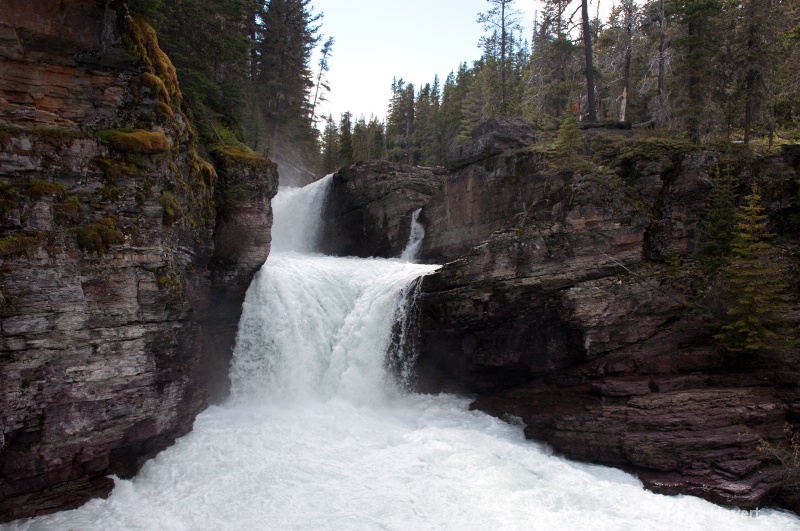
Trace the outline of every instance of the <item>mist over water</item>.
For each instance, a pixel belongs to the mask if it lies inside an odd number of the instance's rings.
[[[468,409],[469,399],[450,395],[421,395],[405,392],[386,368],[385,353],[396,347],[391,325],[405,316],[404,296],[414,279],[436,268],[397,260],[336,258],[313,254],[315,228],[328,179],[300,190],[283,189],[276,198],[273,252],[248,291],[231,369],[232,396],[226,405],[212,407],[198,417],[193,432],[146,464],[134,480],[118,480],[109,500],[94,500],[80,509],[4,526],[16,530],[367,530],[552,530],[701,530],[800,529],[800,520],[787,513],[769,510],[746,516],[692,497],[667,497],[646,492],[635,477],[613,469],[571,462],[552,455],[544,446],[525,440],[521,428]]]

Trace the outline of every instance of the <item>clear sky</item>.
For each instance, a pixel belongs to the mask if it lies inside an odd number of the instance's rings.
[[[383,119],[386,114],[393,76],[418,85],[434,81],[434,75],[438,74],[442,83],[451,70],[456,70],[462,61],[470,62],[480,57],[479,38],[485,33],[476,21],[478,13],[487,11],[491,5],[485,0],[312,0],[314,13],[323,12],[324,17],[320,34],[336,38],[327,76],[332,89],[320,111],[324,114],[332,114],[337,121],[343,112],[350,111],[357,117],[363,114],[368,119],[371,114]],[[522,13],[521,21],[525,29],[525,36],[529,39],[535,12],[542,9],[537,0],[516,0],[515,5]],[[316,72],[318,56],[314,55],[312,66]],[[600,0],[610,8],[612,0]],[[596,6],[597,0],[589,3]]]

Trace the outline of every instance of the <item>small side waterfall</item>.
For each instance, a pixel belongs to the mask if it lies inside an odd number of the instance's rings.
[[[416,258],[425,235],[424,227],[419,221],[419,216],[422,210],[421,208],[414,211],[412,215],[410,233],[408,242],[400,257],[400,261],[413,262]]]

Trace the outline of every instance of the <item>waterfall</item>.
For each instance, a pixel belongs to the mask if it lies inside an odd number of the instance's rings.
[[[436,267],[379,259],[337,258],[312,254],[328,178],[302,189],[282,189],[276,199],[273,251],[248,290],[231,368],[232,396],[227,404],[212,407],[197,417],[193,431],[146,464],[134,480],[115,479],[115,488],[109,499],[93,501],[78,509],[0,526],[8,530],[207,530],[362,529],[519,530],[525,529],[778,530],[800,528],[797,517],[780,511],[761,510],[756,517],[729,510],[690,496],[671,497],[648,493],[637,479],[619,470],[567,461],[551,454],[544,446],[525,440],[522,429],[468,408],[470,399],[451,395],[418,395],[403,389],[412,375],[415,305],[421,277]]]
[[[391,344],[393,316],[404,313],[404,288],[409,282],[437,267],[388,261],[291,254],[272,255],[251,286],[246,299],[231,371],[234,397],[238,400],[254,397],[280,401],[311,398],[321,400],[343,395],[354,401],[370,401],[382,396],[390,381],[384,370],[384,355]]]
[[[321,213],[332,176],[331,174],[303,188],[280,187],[278,195],[272,200],[273,220],[271,252],[277,252],[294,251],[304,253],[313,252],[316,247],[321,221]]]
[[[405,344],[395,345],[398,333],[393,334],[393,322],[402,321],[400,337],[407,322],[408,284],[439,266],[412,264],[389,260],[330,257],[312,254],[320,226],[320,216],[331,175],[302,189],[282,189],[273,203],[274,217],[274,251],[254,280],[246,296],[230,373],[234,401],[245,401],[251,399],[281,401],[304,399],[324,400],[341,395],[355,401],[375,401],[395,386],[393,379],[386,371],[385,354],[391,350],[394,362]],[[412,229],[407,250],[418,247],[424,232]],[[419,210],[412,216],[416,223]],[[406,369],[400,378],[409,376]]]
[[[421,208],[414,211],[412,215],[409,239],[407,244],[400,257],[401,261],[411,262],[415,260],[425,235],[424,226],[419,221],[419,216],[422,210]]]

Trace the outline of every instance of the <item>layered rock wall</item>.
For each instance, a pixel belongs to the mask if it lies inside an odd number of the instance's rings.
[[[145,461],[190,430],[196,414],[225,392],[228,361],[244,294],[251,277],[269,252],[270,199],[277,189],[277,175],[271,162],[246,156],[219,157],[216,168],[201,155],[181,110],[179,90],[169,61],[149,62],[143,54],[161,54],[153,31],[136,19],[120,15],[112,1],[17,2],[13,9],[0,10],[0,366],[0,521],[75,507],[93,496],[107,496],[114,483],[107,475],[132,476]],[[219,217],[212,198],[218,179],[248,192]],[[120,39],[140,45],[136,54]]]
[[[717,155],[656,139],[641,140],[619,133],[585,139],[596,159],[581,170],[559,169],[558,161],[547,161],[547,152],[536,147],[511,149],[455,170],[444,183],[444,194],[424,207],[427,227],[423,256],[450,260],[439,272],[424,278],[418,380],[420,389],[432,392],[447,390],[479,394],[473,407],[524,424],[527,436],[547,442],[568,457],[617,466],[637,472],[649,488],[666,493],[692,493],[715,501],[752,508],[772,502],[787,470],[762,448],[765,442],[775,448],[785,445],[784,423],[800,418],[800,357],[797,353],[733,359],[717,348],[711,327],[699,313],[690,311],[697,277],[680,263],[691,254],[718,164]],[[744,181],[756,179],[771,199],[773,218],[780,219],[799,177],[790,151],[766,161],[744,156],[737,171]]]

